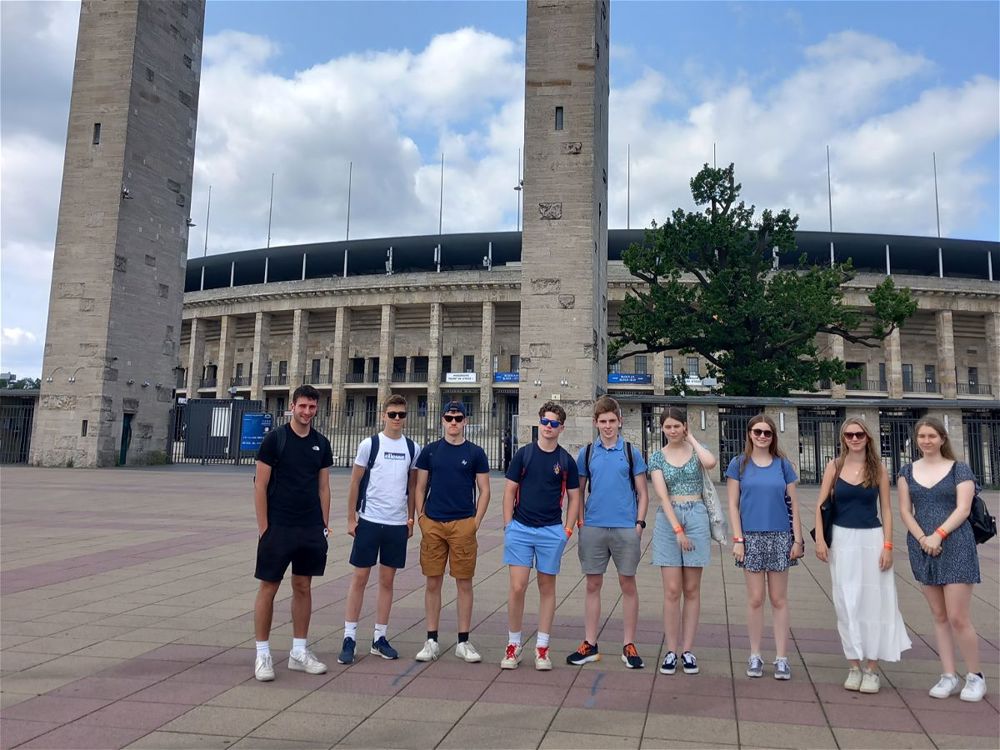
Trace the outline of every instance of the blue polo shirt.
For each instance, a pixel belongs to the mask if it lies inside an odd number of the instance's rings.
[[[749,459],[741,474],[740,467],[743,457],[739,454],[730,461],[725,476],[739,481],[739,509],[742,531],[749,532],[789,531],[790,524],[788,510],[784,500],[787,485],[796,482],[798,478],[793,466],[786,458],[774,458],[768,466],[762,468]]]
[[[637,520],[637,498],[633,492],[629,477],[628,459],[625,454],[625,440],[620,436],[613,448],[606,448],[600,440],[593,442],[590,460],[590,492],[585,502],[584,524],[590,526],[609,528],[632,528]],[[647,471],[647,466],[640,452],[632,445],[633,463],[633,475],[637,476]],[[588,474],[586,463],[586,445],[578,453],[577,461],[582,486]]]

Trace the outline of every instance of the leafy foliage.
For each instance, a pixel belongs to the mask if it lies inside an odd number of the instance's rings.
[[[783,396],[794,390],[815,390],[818,381],[846,382],[848,375],[843,360],[820,357],[816,342],[817,333],[833,334],[851,342],[875,347],[914,312],[917,306],[907,289],[897,289],[888,277],[868,296],[873,309],[858,310],[844,304],[844,285],[856,276],[849,262],[827,267],[808,265],[803,254],[795,268],[773,269],[773,251],[783,254],[794,251],[798,218],[785,209],[776,214],[765,209],[755,221],[755,207],[739,200],[742,186],[734,180],[734,165],[713,169],[706,164],[690,182],[694,203],[704,208],[697,213],[676,209],[665,224],[647,230],[644,244],[634,244],[623,253],[625,265],[645,286],[635,286],[626,297],[620,312],[620,330],[612,335],[608,360],[619,361],[628,345],[639,345],[627,355],[675,350],[685,354],[697,353],[708,362],[708,375],[720,377],[722,393],[743,396]]]

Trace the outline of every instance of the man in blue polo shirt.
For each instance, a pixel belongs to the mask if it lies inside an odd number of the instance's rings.
[[[624,642],[621,659],[629,669],[642,668],[644,664],[634,644],[639,608],[635,575],[641,554],[641,542],[648,502],[646,475],[647,467],[640,452],[620,436],[620,406],[615,399],[604,395],[595,402],[594,423],[601,440],[581,448],[578,458],[579,474],[589,491],[580,512],[578,550],[582,571],[586,577],[585,620],[585,639],[577,650],[565,658],[569,665],[580,665],[600,659],[597,637],[601,608],[601,591],[609,560],[614,558],[623,600]]]

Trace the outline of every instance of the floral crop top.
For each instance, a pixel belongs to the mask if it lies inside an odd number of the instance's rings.
[[[651,457],[649,464],[650,472],[661,470],[670,496],[702,496],[704,488],[704,480],[699,459],[696,453],[692,450],[692,456],[682,467],[675,467],[666,460],[661,450],[657,450]]]

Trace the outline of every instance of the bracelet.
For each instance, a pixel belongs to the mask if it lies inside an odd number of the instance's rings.
[[[793,546],[797,544],[799,545],[803,545],[804,544],[802,540],[794,540],[793,542]]]
[[[887,550],[892,550],[893,548],[893,543],[889,541],[885,541],[883,547]]]
[[[734,536],[732,539],[734,543],[744,543],[745,541],[746,540],[742,537],[738,537]]]
[[[584,526],[584,522],[583,521],[578,519],[576,522],[576,526],[577,528],[581,528]]]
[[[939,535],[941,537],[942,541],[946,539],[948,535],[948,531],[947,533],[942,527],[938,527],[935,531],[935,533]]]
[[[736,544],[746,545],[745,544],[745,543],[742,539],[734,542]]]
[[[567,539],[573,536],[573,532],[572,528],[568,526],[564,528],[565,534],[566,532]]]
[[[672,528],[675,534],[679,534],[684,532],[684,529],[682,525],[676,525]]]

